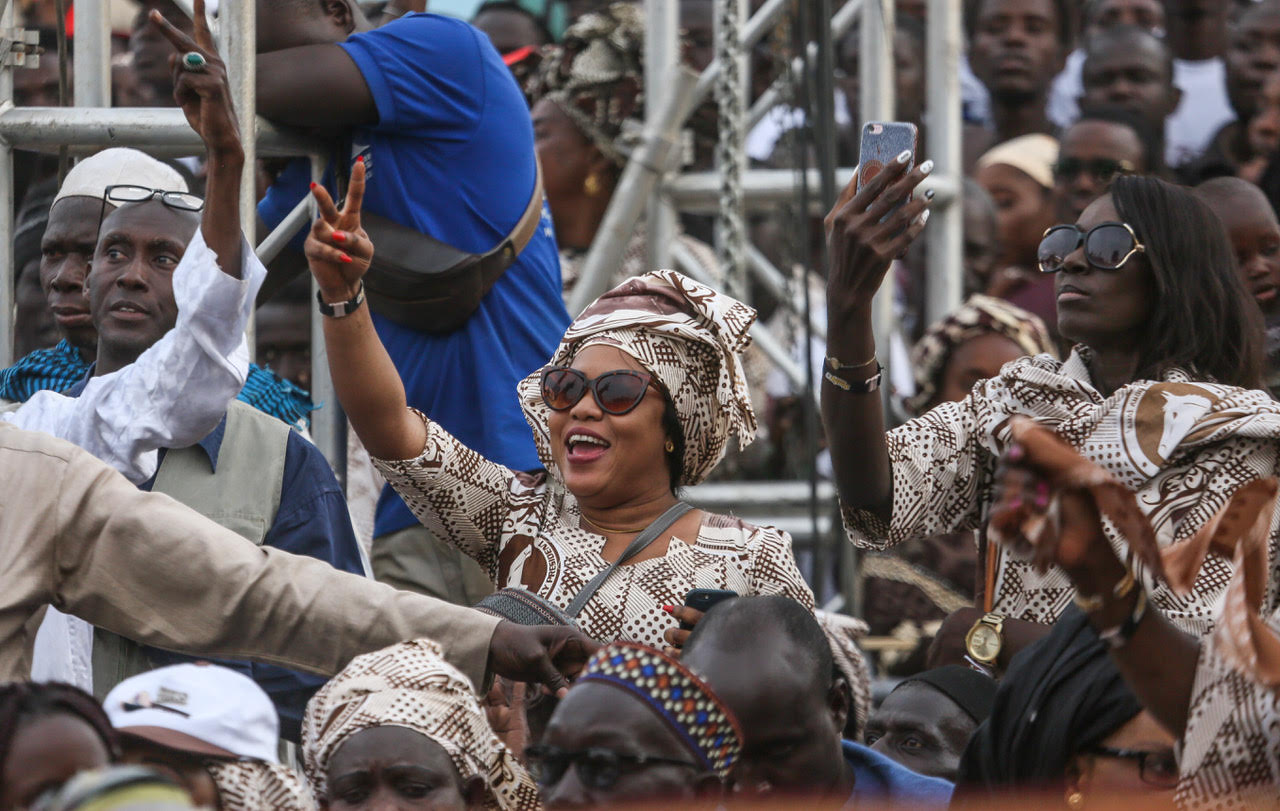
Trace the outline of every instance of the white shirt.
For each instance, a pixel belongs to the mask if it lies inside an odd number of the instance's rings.
[[[239,280],[220,271],[215,258],[198,229],[173,274],[173,291],[178,313],[174,327],[130,364],[114,372],[91,378],[80,396],[73,397],[42,390],[16,410],[0,415],[0,419],[24,429],[44,432],[73,443],[105,461],[137,485],[150,479],[158,468],[158,448],[190,447],[215,429],[246,381],[249,361],[245,330],[266,271],[248,243],[241,238],[242,265]],[[33,681],[61,680],[92,691],[92,625],[49,608],[37,635],[32,668]]]

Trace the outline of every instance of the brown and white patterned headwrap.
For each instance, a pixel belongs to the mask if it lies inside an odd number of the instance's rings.
[[[343,742],[359,731],[382,726],[404,727],[420,733],[445,749],[464,781],[479,775],[486,783],[488,808],[522,811],[539,808],[536,782],[494,733],[468,679],[445,660],[437,642],[421,638],[357,657],[308,701],[302,729],[302,745],[305,769],[317,797],[326,798],[328,761]]]
[[[630,279],[597,299],[569,327],[549,364],[567,366],[584,347],[597,344],[614,346],[637,360],[663,387],[674,404],[685,437],[681,485],[700,483],[724,456],[730,435],[738,435],[740,449],[755,439],[757,424],[740,355],[751,342],[748,331],[756,318],[756,310],[735,299],[696,282],[673,270],[658,270]],[[541,396],[540,369],[523,380],[518,389],[525,417],[532,429],[540,458],[551,475],[560,478],[553,461],[548,423],[550,413]]]
[[[639,119],[643,110],[643,55],[645,26],[642,11],[632,3],[616,2],[596,12],[583,15],[566,30],[561,45],[544,50],[542,64],[528,91],[533,100],[545,99],[557,105],[608,159],[619,165],[625,163],[626,148],[621,145],[626,121]]]
[[[222,811],[315,811],[318,807],[310,790],[298,774],[291,769],[280,764],[257,761],[229,761],[209,760],[204,763],[218,790]]]
[[[917,391],[906,403],[912,413],[919,414],[930,408],[938,394],[945,368],[955,350],[967,341],[989,334],[1000,335],[1012,341],[1027,355],[1056,354],[1053,343],[1042,320],[1037,316],[1001,299],[979,294],[971,297],[960,307],[945,318],[930,326],[912,349],[911,360]]]

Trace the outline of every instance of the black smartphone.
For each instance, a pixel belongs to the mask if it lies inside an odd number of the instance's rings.
[[[859,156],[858,187],[859,191],[886,167],[905,151],[910,151],[912,157],[906,166],[909,173],[914,167],[919,145],[919,134],[917,126],[908,122],[870,122],[863,126]],[[896,206],[885,215],[886,218],[896,210]]]
[[[689,591],[686,596],[684,605],[704,613],[719,602],[739,596],[737,592],[730,590],[698,588]],[[680,626],[681,630],[692,630],[693,626],[681,621]]]

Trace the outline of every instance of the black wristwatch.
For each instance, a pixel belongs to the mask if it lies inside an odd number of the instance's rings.
[[[360,286],[353,298],[349,300],[330,304],[324,301],[321,291],[317,291],[316,296],[319,310],[323,315],[331,317],[344,317],[355,311],[365,300],[364,284],[361,280]]]

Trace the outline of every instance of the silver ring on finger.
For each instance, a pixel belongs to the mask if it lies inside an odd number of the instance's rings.
[[[182,69],[189,72],[200,73],[205,71],[208,63],[204,55],[195,51],[191,51],[182,55],[180,62]]]

